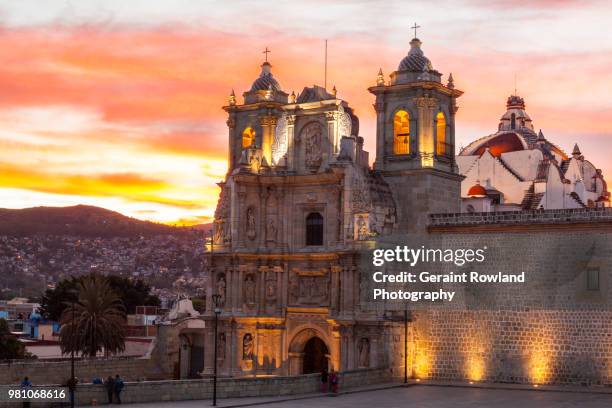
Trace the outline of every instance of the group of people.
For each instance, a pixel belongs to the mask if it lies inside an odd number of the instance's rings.
[[[122,378],[117,374],[115,377],[109,376],[103,384],[107,392],[108,399],[108,403],[112,405],[114,397],[116,404],[121,404],[121,393],[124,387],[124,382]]]
[[[338,376],[335,370],[332,369],[330,373],[325,369],[323,369],[320,376],[321,392],[327,392],[331,391],[333,393],[337,393],[338,389]]]

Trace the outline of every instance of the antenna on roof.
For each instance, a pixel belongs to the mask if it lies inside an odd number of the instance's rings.
[[[517,96],[517,82],[516,73],[514,73],[514,95]]]
[[[324,64],[324,89],[328,88],[327,87],[327,42],[328,42],[326,38],[325,41],[325,45]]]

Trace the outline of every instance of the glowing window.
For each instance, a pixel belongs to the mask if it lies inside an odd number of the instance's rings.
[[[247,127],[243,132],[242,137],[242,148],[245,149],[249,147],[254,143],[255,139],[255,132],[251,127]]]
[[[447,148],[448,144],[446,138],[446,122],[444,114],[445,113],[439,112],[436,117],[436,124],[437,146],[437,155],[443,156],[450,152]]]
[[[408,154],[410,151],[410,118],[408,112],[400,110],[395,113],[394,118],[394,134],[393,153],[397,155],[404,154]]]

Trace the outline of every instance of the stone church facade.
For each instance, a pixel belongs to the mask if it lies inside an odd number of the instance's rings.
[[[399,376],[408,364],[410,375],[425,378],[465,379],[470,377],[463,354],[475,348],[482,361],[496,356],[495,343],[481,349],[456,331],[475,327],[480,312],[461,312],[413,311],[407,339],[402,324],[393,312],[365,307],[359,296],[363,278],[359,266],[359,252],[374,247],[376,240],[388,236],[423,236],[451,245],[456,242],[444,241],[446,227],[464,246],[482,239],[468,228],[486,223],[473,218],[439,219],[429,215],[433,213],[459,214],[461,210],[461,176],[455,159],[455,118],[460,91],[455,88],[451,74],[445,82],[422,52],[420,39],[414,38],[410,51],[387,81],[380,70],[371,91],[377,118],[376,155],[372,169],[359,132],[359,121],[350,105],[335,94],[318,86],[304,88],[298,95],[284,91],[272,74],[270,62],[263,62],[261,74],[244,94],[242,104],[232,91],[227,107],[229,170],[223,183],[215,215],[205,313],[201,315],[187,308],[160,325],[159,348],[162,366],[179,378],[206,376],[213,373],[215,348],[213,293],[220,296],[220,311],[217,338],[217,367],[221,376],[292,375],[317,372],[324,368],[343,371],[363,368],[392,367]],[[476,379],[531,381],[529,375],[512,374],[502,363],[491,363],[492,370]],[[489,320],[478,323],[477,327],[499,324],[494,313]],[[609,257],[601,256],[602,273],[609,265]],[[408,355],[403,354],[406,341],[409,345]],[[597,317],[605,320],[607,311]],[[539,240],[537,234],[528,239]]]

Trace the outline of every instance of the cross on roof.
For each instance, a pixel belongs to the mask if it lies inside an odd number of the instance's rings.
[[[417,29],[422,27],[418,25],[417,24],[415,21],[414,26],[410,27],[410,28],[414,29],[414,38],[417,38]]]
[[[271,52],[268,48],[267,45],[265,49],[262,53],[266,54],[265,55],[265,62],[268,62],[268,53],[272,53]]]

